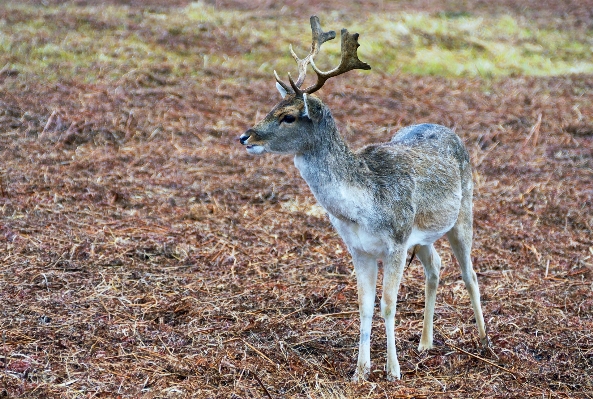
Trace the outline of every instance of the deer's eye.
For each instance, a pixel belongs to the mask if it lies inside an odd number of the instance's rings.
[[[289,123],[293,123],[296,119],[293,115],[288,114],[283,117],[282,122]]]

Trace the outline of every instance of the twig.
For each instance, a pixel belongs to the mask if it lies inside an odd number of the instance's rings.
[[[477,159],[477,155],[475,156],[476,160],[473,162],[474,168],[478,168],[493,150],[496,149],[499,144],[498,140],[497,142],[490,146],[479,159]]]
[[[311,362],[305,358],[301,356],[301,355],[298,351],[294,349],[293,345],[289,345],[289,349],[301,360],[313,368],[319,371],[325,370],[326,371],[333,373],[335,373],[335,370],[333,370],[320,364],[316,364]]]
[[[242,342],[253,350],[263,358],[276,367],[278,367],[278,364],[274,362],[268,357],[252,345],[245,341],[246,340],[241,340]]]
[[[57,110],[54,110],[51,114],[47,121],[45,126],[40,134],[40,136],[43,136],[49,129],[49,128],[56,118],[57,112]]]
[[[2,333],[3,349],[4,365],[4,369],[6,370],[8,366],[8,358],[6,346],[6,334],[4,330]]]
[[[3,349],[4,374],[8,375],[8,362],[9,362],[7,353],[6,344],[6,334],[4,330],[2,333]],[[7,382],[4,378],[3,381],[4,390],[7,391]]]
[[[550,263],[550,259],[548,259],[546,263],[545,275],[544,277],[545,279],[548,278],[549,267]]]
[[[533,137],[533,148],[535,149],[536,145],[537,146],[540,130],[542,118],[542,114],[540,113],[538,116],[538,120],[534,128],[535,131]]]
[[[292,312],[287,314],[282,317],[281,321],[285,320],[287,318],[292,315],[305,309],[307,307],[303,307],[298,309],[297,309]]]
[[[457,351],[465,354],[471,357],[473,357],[495,367],[504,371],[511,374],[515,379],[518,379],[517,376],[523,377],[519,373],[512,371],[493,362],[481,357],[466,351],[454,345],[447,342],[451,340],[439,327],[439,331],[446,339],[445,344],[451,348]]]
[[[306,325],[320,318],[327,317],[337,317],[348,316],[353,314],[357,314],[360,312],[358,311],[347,311],[345,312],[331,313],[325,314],[321,314],[315,315],[309,319],[303,322],[303,325]]]
[[[6,192],[4,188],[4,183],[2,174],[0,174],[0,196],[4,197],[8,197],[7,196]]]
[[[338,292],[340,292],[344,287],[340,288],[338,288],[333,291],[326,299],[322,304],[315,309],[317,311],[324,307],[329,301],[332,297],[332,296]]]
[[[542,119],[542,115],[541,112],[538,116],[538,119],[534,126],[531,129],[523,144],[522,148],[523,148],[527,145],[533,135],[533,139],[534,138],[532,147],[535,149],[538,140],[539,134]]]
[[[252,373],[253,375],[268,397],[269,399],[273,399],[272,395],[270,393],[265,386],[255,371],[250,371],[251,375]]]
[[[415,245],[413,248],[411,256],[409,261],[406,267],[405,266],[405,270],[407,270],[414,259],[415,258],[418,247],[418,245]]]
[[[452,344],[445,342],[445,346],[446,345],[452,348],[469,356],[473,357],[493,366],[504,371],[509,373],[515,377],[515,379],[517,379],[517,375],[522,376],[518,373],[513,371],[499,365],[486,359],[466,351]]]

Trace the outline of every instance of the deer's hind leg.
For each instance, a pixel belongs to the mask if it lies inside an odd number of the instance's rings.
[[[441,265],[441,260],[433,245],[419,246],[416,253],[424,268],[425,274],[425,305],[423,327],[420,343],[418,349],[419,351],[431,349],[433,346],[433,323],[437,289],[439,282],[439,276]]]
[[[460,265],[462,277],[469,294],[471,303],[473,309],[481,343],[485,347],[489,345],[480,300],[480,293],[476,274],[472,267],[471,254],[471,249],[473,237],[473,220],[471,210],[471,198],[470,196],[468,206],[467,202],[463,204],[456,224],[446,235],[454,254]]]

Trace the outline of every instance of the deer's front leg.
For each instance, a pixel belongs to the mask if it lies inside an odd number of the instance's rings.
[[[381,314],[385,321],[387,344],[387,364],[386,368],[388,380],[392,381],[401,377],[400,369],[395,343],[395,317],[398,292],[405,264],[405,251],[403,248],[394,252],[388,257],[384,261],[383,295],[381,301]]]
[[[353,377],[353,381],[365,380],[370,370],[370,337],[376,290],[377,268],[377,260],[373,257],[366,254],[353,251],[353,261],[356,273],[358,293],[359,310],[360,318],[360,337],[358,358],[356,370]]]

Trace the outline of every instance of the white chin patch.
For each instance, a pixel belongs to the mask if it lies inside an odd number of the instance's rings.
[[[247,152],[250,154],[257,155],[262,154],[265,152],[265,148],[263,146],[255,145],[250,145],[252,146],[247,146]]]

